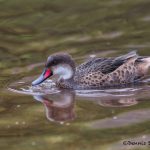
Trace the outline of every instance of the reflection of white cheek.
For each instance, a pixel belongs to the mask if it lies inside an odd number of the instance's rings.
[[[53,105],[59,107],[64,108],[62,107],[66,108],[64,107],[69,107],[72,103],[73,98],[70,96],[64,96],[64,98],[57,100],[53,101]]]

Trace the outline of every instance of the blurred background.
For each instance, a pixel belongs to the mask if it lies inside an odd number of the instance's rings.
[[[96,0],[76,0],[74,1],[66,0],[10,0],[0,0],[0,91],[0,149],[23,150],[41,150],[46,149],[67,150],[65,149],[74,150],[124,150],[128,149],[139,150],[144,149],[148,150],[149,147],[124,146],[120,141],[131,138],[137,140],[142,139],[149,140],[150,135],[150,119],[143,116],[149,116],[149,111],[150,105],[148,97],[140,98],[137,102],[135,97],[131,99],[125,100],[128,104],[123,108],[118,105],[118,100],[116,105],[111,101],[101,101],[100,103],[78,99],[73,108],[72,103],[67,110],[62,110],[69,114],[70,122],[67,117],[67,123],[61,122],[58,123],[58,118],[63,118],[49,115],[46,120],[44,107],[54,108],[56,106],[46,103],[42,104],[35,101],[31,96],[12,93],[7,90],[10,84],[23,78],[38,75],[42,70],[44,62],[49,55],[56,52],[67,52],[71,54],[78,64],[87,59],[90,55],[94,55],[102,57],[116,56],[132,50],[138,50],[139,55],[150,55],[150,1],[148,0]],[[108,118],[116,119],[116,115],[120,115],[126,120],[131,120],[125,115],[136,117],[142,115],[143,117],[137,121],[130,123],[125,127],[122,125],[104,128],[105,124],[111,124],[110,120],[99,125],[95,121]],[[49,121],[49,117],[53,116],[54,122]],[[120,107],[112,107],[114,105]],[[61,115],[59,113],[55,115]]]

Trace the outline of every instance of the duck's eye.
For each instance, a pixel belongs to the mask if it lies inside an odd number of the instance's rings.
[[[57,63],[57,61],[55,59],[53,62],[53,65],[56,65]]]

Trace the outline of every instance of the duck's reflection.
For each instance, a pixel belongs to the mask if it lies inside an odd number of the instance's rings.
[[[119,97],[121,98],[112,99],[114,98],[110,99],[104,100],[106,99],[104,99],[100,101],[99,102],[100,105],[106,107],[127,107],[132,106],[138,104],[138,102],[136,98],[134,97]]]
[[[92,101],[90,102],[95,103],[98,105],[109,108],[110,107],[127,107],[132,106],[138,104],[138,101],[135,95],[129,96],[128,95],[124,96],[114,96],[116,95],[110,96],[109,94],[104,96],[103,92],[102,94],[103,95],[98,97],[84,96],[79,95],[73,91],[64,90],[60,92],[61,93],[46,95],[38,95],[34,96],[34,99],[39,101],[42,102],[45,108],[46,116],[49,121],[57,122],[62,123],[62,122],[66,122],[74,120],[76,115],[74,106],[75,104],[75,100],[78,100],[83,101],[81,100]],[[98,94],[101,95],[101,93]]]
[[[63,91],[59,93],[54,95],[39,95],[34,96],[34,100],[35,99],[43,103],[45,108],[46,116],[49,121],[57,122],[62,123],[68,121],[74,120],[75,116],[74,106],[75,100],[74,96],[75,96],[74,92],[70,91]]]

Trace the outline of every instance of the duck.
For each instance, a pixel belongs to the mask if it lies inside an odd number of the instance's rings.
[[[35,80],[32,82],[32,86],[36,86],[40,84],[46,80],[47,79],[53,76],[53,77],[57,76],[56,85],[59,88],[68,89],[72,89],[76,90],[81,89],[98,89],[110,87],[123,86],[130,84],[138,83],[140,81],[147,75],[150,65],[150,57],[140,56],[137,53],[137,51],[132,51],[128,53],[117,57],[114,57],[102,58],[96,57],[92,58],[81,64],[76,67],[75,61],[73,59],[68,53],[56,53],[49,56],[46,62],[44,70],[40,76]]]

